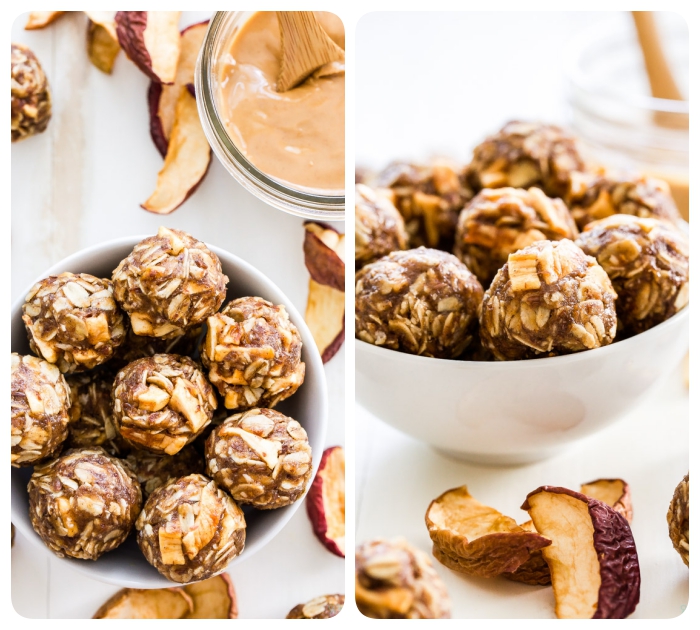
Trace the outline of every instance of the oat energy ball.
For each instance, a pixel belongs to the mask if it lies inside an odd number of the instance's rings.
[[[361,613],[370,618],[384,619],[395,618],[422,619],[449,619],[451,606],[446,588],[434,568],[428,555],[412,546],[402,537],[392,540],[378,539],[361,544],[356,551],[355,561],[356,567],[355,590],[356,603]]]
[[[393,251],[407,249],[408,237],[402,216],[389,200],[382,194],[364,185],[360,184],[355,187],[355,265],[357,269]]]
[[[63,376],[56,366],[32,356],[23,356],[12,352],[11,357],[11,464],[16,467],[32,465],[41,460],[55,454],[62,446],[68,434],[70,400],[70,391]]]
[[[667,520],[670,536],[674,549],[678,552],[686,566],[689,566],[689,474],[687,474],[676,487],[667,514]]]
[[[86,274],[63,273],[57,276],[51,276],[36,283],[25,298],[22,318],[28,333],[31,349],[50,363],[55,363],[64,374],[91,369],[110,360],[125,337],[124,319],[113,298],[113,287],[111,281]]]
[[[607,273],[618,296],[616,308],[622,332],[637,334],[665,321],[687,305],[689,296],[689,260],[688,241],[685,235],[665,222],[655,219],[643,219],[627,215],[614,215],[608,218],[588,224],[576,242],[586,254],[593,256]]]
[[[215,482],[200,474],[192,474],[172,481],[156,489],[147,500],[136,523],[138,543],[148,562],[169,580],[180,583],[203,580],[223,572],[231,561],[243,551],[246,533],[246,525],[243,512],[227,494],[217,487]]]
[[[445,252],[421,247],[417,249],[393,253],[361,269],[356,275],[355,304],[355,336],[365,342],[408,353],[432,357],[453,359],[459,357],[470,344],[477,328],[483,290],[476,277],[454,256]]]
[[[484,189],[461,211],[457,230],[454,252],[478,278],[484,286],[488,287],[497,272],[506,262],[510,254],[539,240],[559,240],[563,238],[575,239],[578,231],[568,209],[560,199],[550,199],[538,188],[533,187],[528,190],[511,188]]]
[[[112,391],[113,407],[117,428],[123,438],[133,445],[160,454],[174,455],[198,436],[210,422],[218,403],[213,390],[193,359],[176,355],[160,354],[133,361],[117,374]]]
[[[286,616],[287,619],[325,619],[334,617],[342,610],[344,603],[344,595],[340,594],[326,595],[315,598],[304,604],[300,604],[294,607]]]
[[[207,473],[239,503],[250,504],[259,509],[275,509],[293,503],[301,497],[310,479],[312,455],[306,432],[297,421],[273,410],[256,408],[230,417],[210,434],[206,444],[205,453]]]
[[[509,256],[507,264],[499,271],[484,297],[480,332],[482,341],[499,360],[525,359],[566,354],[611,344],[616,335],[617,321],[615,306],[616,294],[608,276],[599,264],[568,239],[558,241],[539,241]]]
[[[642,218],[653,218],[666,220],[674,224],[681,218],[668,184],[664,181],[636,174],[577,173],[572,178],[570,191],[566,199],[579,229],[591,222],[617,214],[633,215]]]
[[[503,187],[528,188],[533,186],[543,189],[548,196],[564,198],[569,189],[572,173],[584,170],[584,162],[580,155],[575,138],[560,128],[553,125],[518,121],[511,121],[495,134],[489,137],[474,149],[473,158],[467,170],[467,182],[477,191],[483,188],[499,188]]]
[[[378,175],[375,183],[377,187],[391,189],[393,196],[392,201],[404,218],[407,231],[409,235],[409,246],[413,248],[423,246],[451,251],[453,247],[456,224],[459,213],[466,203],[473,195],[472,190],[466,185],[463,170],[448,162],[437,162],[430,165],[418,165],[402,163],[393,163]]]
[[[34,529],[48,547],[58,556],[95,560],[103,554],[116,548],[127,538],[141,509],[142,499],[141,489],[134,475],[122,461],[107,455],[101,448],[91,449],[73,449],[41,466],[36,467],[28,485],[30,518]]]
[[[111,392],[115,373],[106,369],[68,376],[66,380],[71,390],[71,399],[69,433],[66,444],[67,448],[88,448],[101,447],[110,455],[119,457],[131,450],[130,446],[121,436],[117,430],[112,407]]]
[[[186,330],[201,324],[210,316],[217,312],[225,298],[228,279],[223,273],[219,259],[204,244],[183,231],[160,227],[157,235],[145,239],[136,245],[128,257],[121,261],[113,275],[115,297],[122,309],[128,313],[133,332],[138,335],[170,339],[181,336]]]
[[[157,488],[166,484],[169,480],[197,473],[204,473],[204,460],[192,445],[188,445],[173,456],[158,454],[136,448],[126,456],[125,461],[134,473],[141,484],[143,495],[147,498]]]
[[[14,142],[45,131],[51,116],[51,96],[46,76],[35,54],[26,46],[19,44],[11,43],[11,140]]]
[[[297,329],[291,321],[283,305],[275,305],[258,297],[243,297],[231,301],[222,310],[207,320],[208,331],[201,349],[202,364],[208,371],[209,379],[224,399],[226,409],[240,410],[256,407],[273,407],[279,402],[293,395],[303,382],[305,373],[305,365],[301,360],[302,341]]]
[[[181,335],[166,339],[136,335],[128,325],[125,341],[120,345],[115,354],[114,361],[120,367],[138,359],[159,354],[175,354],[185,356],[191,356],[197,351],[203,326],[199,325],[189,329]]]

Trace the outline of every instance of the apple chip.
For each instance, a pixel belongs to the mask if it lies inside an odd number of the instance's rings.
[[[601,501],[616,510],[626,518],[628,522],[632,522],[633,512],[630,489],[627,483],[621,479],[600,479],[581,485],[581,493],[594,499]]]
[[[44,28],[55,21],[65,13],[65,11],[46,11],[42,12],[30,12],[27,22],[25,26],[25,30],[35,30]]]
[[[183,616],[187,619],[236,619],[238,615],[237,601],[233,584],[228,574],[224,573],[217,576],[195,583],[184,586],[185,592],[191,597],[193,604],[193,609]]]
[[[427,528],[434,545],[433,553],[440,562],[449,568],[470,575],[481,577],[494,577],[506,572],[512,572],[530,559],[532,552],[550,545],[551,541],[537,532],[528,531],[517,525],[516,521],[479,502],[470,495],[465,485],[447,491],[431,503],[425,517]]]
[[[194,72],[198,55],[208,28],[208,20],[188,27],[181,32],[181,46],[174,83],[170,85],[164,85],[156,80],[151,82],[148,93],[148,99],[151,137],[157,149],[165,157],[168,149],[168,145],[175,119],[175,112],[178,99],[182,86],[192,85],[194,81]]]
[[[175,619],[182,618],[192,613],[194,609],[193,600],[182,588],[156,589],[148,590],[125,588],[118,592],[103,604],[95,614],[93,619]]]
[[[542,548],[542,554],[550,569],[555,601],[555,611],[558,618],[626,618],[634,611],[639,601],[640,585],[640,572],[635,543],[628,521],[618,512],[604,503],[580,493],[560,487],[542,486],[529,494],[522,508],[528,512],[538,532],[552,541],[552,545]]]
[[[117,37],[115,19],[116,11],[103,11],[89,12],[85,11],[88,18],[87,44],[88,56],[93,65],[103,72],[111,74],[117,56],[121,48]]]
[[[341,557],[345,557],[345,461],[344,448],[337,446],[325,450],[316,476],[307,495],[306,501],[307,511],[315,534],[320,541],[329,551]]]
[[[175,80],[180,52],[181,40],[178,24],[180,17],[180,11],[117,11],[115,19],[118,39],[127,56],[151,79],[160,83],[172,84]]]
[[[535,586],[545,586],[551,584],[551,577],[549,568],[542,554],[542,550],[539,549],[532,552],[529,559],[513,572],[507,572],[503,573],[503,577],[513,581],[519,582]],[[519,526],[526,531],[536,532],[533,522],[530,520]]]
[[[151,212],[159,214],[169,214],[179,207],[196,189],[206,175],[211,159],[211,150],[200,123],[195,99],[186,87],[181,87],[176,109],[173,129],[163,167],[159,173],[155,191],[142,207]]]

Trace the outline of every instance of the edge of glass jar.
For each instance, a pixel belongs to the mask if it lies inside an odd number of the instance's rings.
[[[345,216],[345,196],[319,195],[298,190],[288,187],[258,170],[237,148],[229,136],[218,114],[214,95],[211,68],[216,37],[230,12],[215,12],[209,23],[208,29],[198,56],[195,74],[195,89],[198,112],[205,135],[216,156],[230,174],[249,192],[275,208],[294,215],[309,219],[323,219],[329,221],[342,221]]]

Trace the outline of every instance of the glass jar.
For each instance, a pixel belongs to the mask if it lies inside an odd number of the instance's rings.
[[[228,52],[232,39],[254,12],[216,12],[211,20],[198,60],[195,75],[195,88],[200,119],[206,136],[215,154],[227,170],[246,190],[273,207],[304,218],[329,221],[344,220],[345,200],[344,192],[330,191],[326,194],[322,191],[316,192],[293,187],[289,182],[283,182],[267,175],[255,167],[236,146],[227,131],[219,110],[219,64]]]
[[[581,139],[588,159],[605,166],[637,171],[667,181],[681,214],[688,220],[689,102],[650,97],[643,56],[637,39],[631,16],[620,14],[616,18],[584,30],[572,42],[567,52],[565,62],[569,126]],[[687,26],[678,15],[673,15],[671,20],[657,20],[668,61],[681,91],[687,95],[689,38]]]

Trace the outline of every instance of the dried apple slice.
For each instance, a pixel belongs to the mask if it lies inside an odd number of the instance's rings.
[[[549,568],[542,554],[542,550],[540,549],[532,552],[530,558],[513,572],[504,572],[502,576],[510,580],[535,586],[545,586],[551,584],[551,577]],[[526,531],[536,532],[533,522],[530,520],[519,526]]]
[[[181,39],[178,25],[181,11],[117,11],[115,19],[118,39],[127,56],[148,76],[159,83],[170,84],[174,82],[176,75],[181,43]]]
[[[25,26],[25,30],[35,30],[44,28],[55,21],[65,13],[65,11],[46,11],[42,12],[30,12],[27,22]]]
[[[183,616],[187,619],[236,619],[238,615],[237,601],[233,584],[228,574],[224,573],[200,582],[187,585],[183,587],[186,593],[193,599],[193,610]]]
[[[149,87],[148,98],[150,121],[150,131],[152,139],[156,147],[165,158],[167,153],[168,143],[174,123],[176,105],[182,86],[191,85],[194,81],[194,72],[198,55],[208,27],[208,20],[185,28],[181,33],[181,46],[174,83],[170,85],[164,85],[156,81],[152,81]]]
[[[87,44],[88,56],[93,65],[106,74],[111,74],[116,59],[121,49],[117,38],[114,20],[115,12],[86,12],[88,19]]]
[[[345,455],[342,447],[337,446],[326,449],[323,454],[317,474],[309,490],[306,500],[307,512],[315,534],[320,541],[329,551],[341,557],[345,558]]]
[[[159,214],[169,214],[179,207],[197,188],[206,174],[211,160],[211,150],[200,122],[195,99],[185,87],[181,87],[176,107],[175,120],[164,164],[158,176],[155,192],[142,206],[146,210]]]
[[[306,266],[312,278],[320,284],[328,286],[342,292],[345,287],[345,264],[343,259],[344,245],[344,236],[332,228],[324,224],[312,222],[305,222],[305,228],[304,253]]]
[[[639,601],[640,585],[640,571],[635,543],[628,521],[618,512],[604,503],[578,492],[558,487],[542,486],[529,494],[522,508],[528,512],[538,532],[552,541],[551,545],[542,549],[542,554],[550,569],[555,601],[555,611],[558,618],[626,618],[634,611]]]
[[[470,495],[466,486],[450,489],[431,502],[424,519],[433,543],[433,554],[443,564],[456,571],[479,577],[495,577],[505,572],[512,572],[530,559],[532,552],[550,545],[551,541],[539,533],[525,530],[517,525],[516,521],[492,508],[482,504]]]
[[[93,619],[179,619],[193,612],[193,599],[181,588],[159,589],[146,590],[126,588],[119,591],[103,604],[95,614]]]
[[[631,522],[633,517],[633,510],[630,490],[628,485],[623,479],[599,479],[581,485],[581,493],[594,499],[601,501],[616,510],[626,518],[628,522]]]

